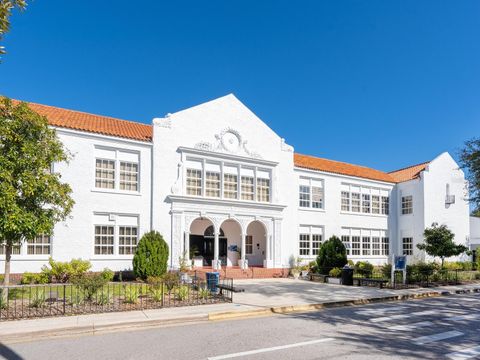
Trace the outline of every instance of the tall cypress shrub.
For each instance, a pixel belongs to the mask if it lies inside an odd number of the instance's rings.
[[[341,269],[347,262],[346,248],[340,239],[336,236],[332,236],[326,241],[322,244],[319,250],[319,253],[316,260],[319,273],[324,274],[328,274],[331,269],[336,267]]]
[[[145,279],[150,276],[161,276],[167,272],[167,265],[169,253],[168,245],[163,238],[161,234],[155,231],[151,231],[143,235],[138,244],[133,260],[133,269],[136,276]]]

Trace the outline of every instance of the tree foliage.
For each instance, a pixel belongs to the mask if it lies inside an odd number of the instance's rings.
[[[320,246],[319,253],[316,260],[319,273],[324,274],[328,274],[332,268],[342,268],[347,262],[346,248],[340,239],[336,236],[332,236]]]
[[[145,280],[150,276],[163,276],[167,271],[167,265],[169,253],[168,245],[164,240],[161,234],[155,231],[151,231],[143,235],[138,244],[133,261],[133,269],[136,276]]]
[[[14,9],[25,10],[27,5],[26,0],[0,0],[0,41],[2,41],[4,34],[8,32],[10,28],[10,21],[9,19]],[[0,55],[5,54],[5,50],[3,46],[0,46]]]
[[[51,171],[52,164],[68,161],[69,156],[53,129],[49,128],[47,119],[31,110],[26,103],[13,104],[11,100],[0,97],[0,239],[6,246],[5,283],[9,283],[9,276],[11,253],[12,246],[18,245],[24,240],[30,240],[41,234],[51,234],[56,223],[66,219],[75,203],[70,196],[71,190],[69,185],[61,182],[61,174]]]
[[[460,156],[460,163],[462,168],[466,170],[466,175],[469,182],[470,197],[470,201],[475,204],[477,216],[480,215],[480,138],[475,138],[477,139],[472,139],[466,142],[464,147],[461,151]]]
[[[432,227],[424,229],[424,243],[416,245],[419,250],[425,250],[428,255],[440,258],[443,266],[445,258],[459,255],[468,251],[467,247],[463,245],[454,243],[454,235],[446,225],[439,225],[433,222]]]

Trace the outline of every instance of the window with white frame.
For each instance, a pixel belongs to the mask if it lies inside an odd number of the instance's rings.
[[[356,256],[389,256],[388,247],[389,247],[387,234],[387,230],[350,228],[342,228],[342,241],[347,249],[347,255]]]
[[[202,194],[202,172],[201,170],[188,168],[186,171],[186,185],[187,195],[201,196]]]
[[[299,194],[299,206],[303,208],[324,209],[324,184],[323,180],[317,179],[308,178],[300,177]]]
[[[119,226],[119,255],[134,255],[138,242],[138,228],[135,226]]]
[[[372,255],[381,255],[381,246],[380,237],[376,236],[375,236],[373,237],[372,238]]]
[[[257,201],[262,202],[270,202],[270,176],[269,172],[259,171],[257,171],[257,188],[256,186],[257,194]]]
[[[361,203],[360,198],[361,197],[360,193],[351,193],[352,201],[351,211],[354,212],[360,212],[360,207]]]
[[[253,236],[251,235],[247,235],[245,238],[245,249],[246,255],[252,255],[253,253]]]
[[[382,239],[382,255],[387,256],[389,256],[389,237],[383,236]]]
[[[209,197],[220,197],[221,182],[220,177],[220,173],[218,172],[206,171],[206,196]]]
[[[134,255],[139,240],[138,215],[94,214],[94,255],[104,256],[121,255]]]
[[[348,235],[342,235],[341,238],[341,240],[344,245],[346,249],[346,254],[347,256],[350,255],[351,244],[350,240],[350,236]]]
[[[369,236],[362,236],[362,255],[367,255],[365,256],[371,255],[371,237]]]
[[[341,210],[344,211],[350,211],[350,192],[346,191],[342,191],[341,194]]]
[[[255,192],[254,185],[254,177],[250,176],[242,176],[241,179],[241,196],[242,200],[253,201],[254,199]]]
[[[115,236],[114,231],[114,226],[106,226],[97,225],[95,228],[95,236],[94,255],[114,255],[114,240]]]
[[[389,197],[387,196],[381,196],[381,213],[384,215],[388,215],[389,213]]]
[[[223,167],[224,175],[224,181],[223,186],[224,198],[231,199],[238,199],[238,167],[225,166]]]
[[[380,214],[380,196],[378,195],[372,195],[371,210],[372,214]]]
[[[341,184],[341,212],[348,212],[378,215],[388,215],[389,199],[388,194],[388,190],[372,187],[349,184]]]
[[[323,240],[323,227],[313,226],[301,226],[299,230],[299,255],[308,257],[309,256],[318,256],[320,246]]]
[[[27,240],[27,254],[30,255],[50,255],[51,253],[51,237],[47,235],[40,235],[33,239]]]
[[[407,214],[412,214],[413,212],[413,199],[412,195],[407,195],[409,196],[402,196],[402,215]]]
[[[101,147],[95,147],[95,187],[101,189],[119,190],[129,192],[139,192],[139,180],[140,176],[139,169],[139,153]]]
[[[355,235],[351,237],[352,239],[352,255],[360,255],[361,253],[361,247],[360,236],[356,235]]]
[[[19,245],[13,245],[12,248],[12,252],[11,250],[12,255],[20,255],[21,253],[21,246]],[[5,243],[0,243],[0,255],[5,255],[6,253],[6,247]]]
[[[370,194],[362,194],[362,212],[365,213],[370,213]]]
[[[403,237],[402,239],[403,255],[413,255],[413,238],[411,237]]]

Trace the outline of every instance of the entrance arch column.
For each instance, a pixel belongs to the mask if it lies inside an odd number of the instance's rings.
[[[216,225],[215,227],[214,232],[214,258],[212,262],[212,268],[215,269],[219,269],[221,268],[221,264],[219,260],[219,229]]]

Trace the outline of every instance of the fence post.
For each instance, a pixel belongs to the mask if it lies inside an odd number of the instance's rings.
[[[164,300],[165,294],[164,289],[165,291],[164,286],[164,281],[162,281],[161,286],[162,292],[161,290],[162,295],[161,304],[162,309],[164,306]]]
[[[63,287],[63,315],[67,314],[66,313],[66,284],[64,284]]]

